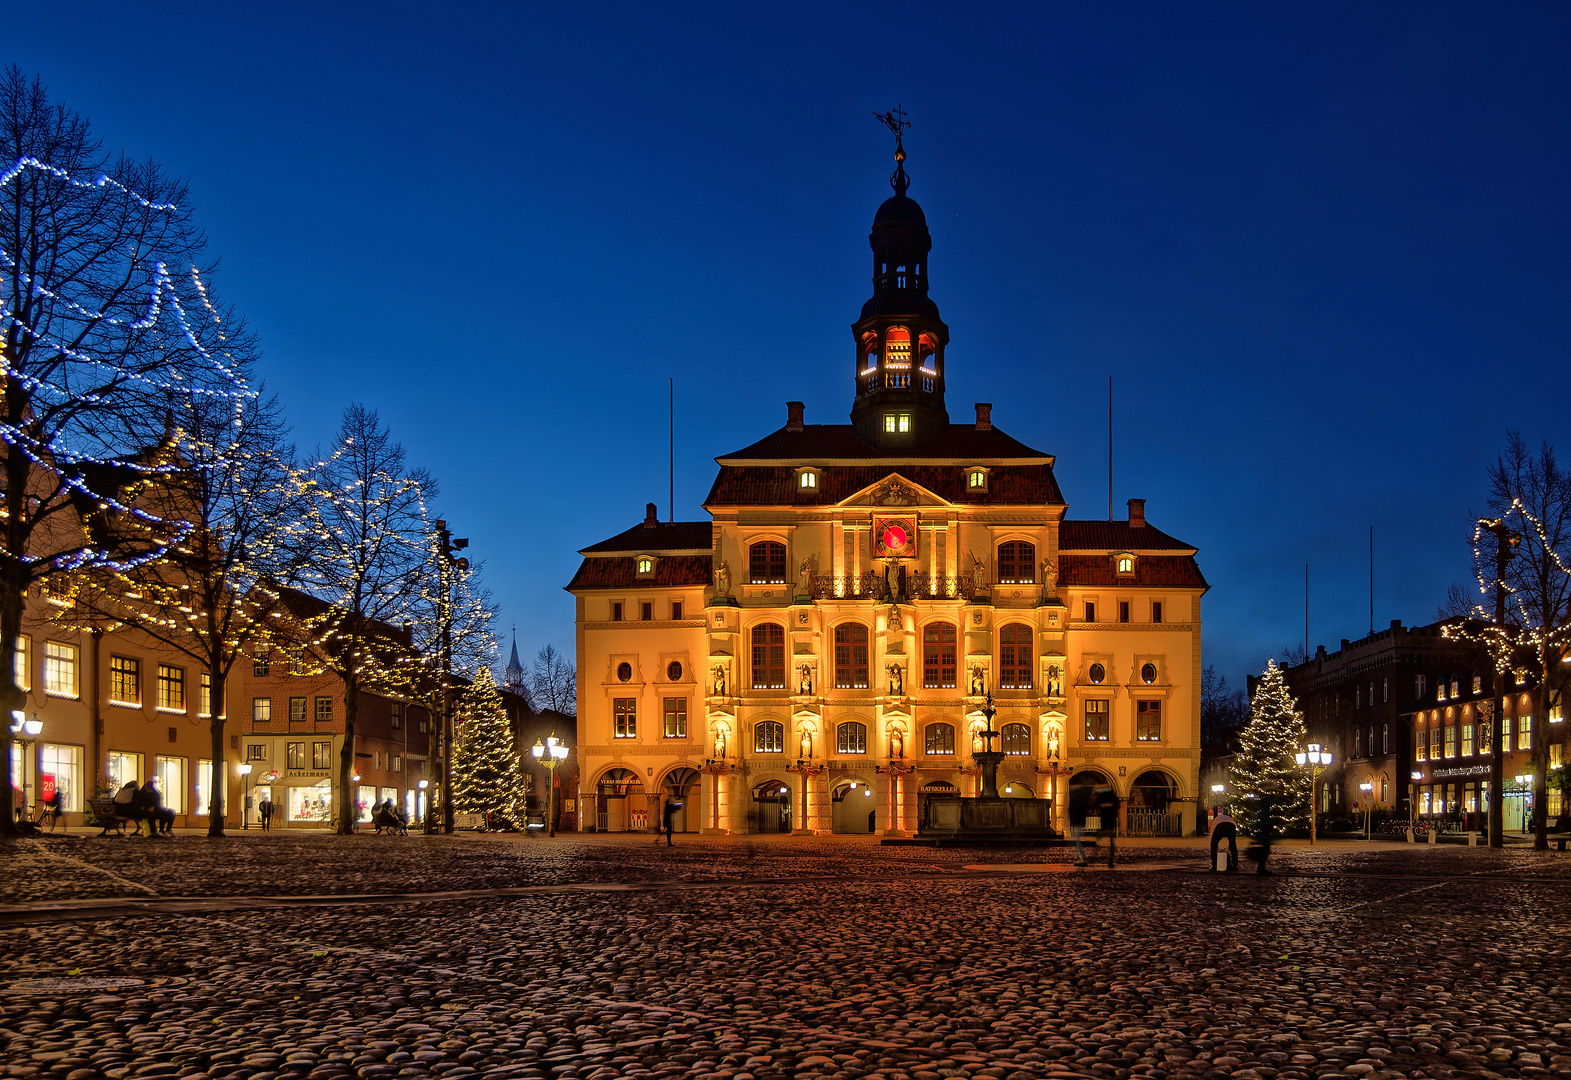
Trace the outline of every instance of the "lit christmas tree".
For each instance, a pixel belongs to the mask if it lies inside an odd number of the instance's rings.
[[[1274,659],[1269,661],[1251,701],[1251,717],[1239,736],[1239,750],[1230,769],[1242,799],[1238,806],[1238,816],[1248,835],[1280,837],[1289,831],[1308,828],[1308,784],[1293,755],[1303,749],[1307,736],[1303,715],[1297,709],[1297,701],[1290,695]],[[1269,821],[1262,820],[1262,810],[1269,815]]]
[[[458,812],[496,815],[510,824],[520,824],[524,820],[527,781],[513,739],[500,692],[488,667],[482,666],[473,685],[464,691],[458,708],[460,721],[453,762],[454,805]]]

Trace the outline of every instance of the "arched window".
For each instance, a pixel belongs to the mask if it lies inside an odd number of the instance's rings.
[[[784,733],[783,723],[776,721],[761,721],[754,725],[754,753],[783,753]]]
[[[1004,584],[1032,584],[1035,579],[1035,549],[1033,544],[1023,541],[1012,541],[1000,545],[998,556],[998,581]]]
[[[910,331],[903,327],[891,327],[886,334],[885,343],[885,368],[894,370],[907,371],[911,368],[912,351]]]
[[[925,627],[923,633],[923,688],[954,688],[956,684],[956,648],[957,632],[954,624],[934,623]]]
[[[930,755],[953,755],[955,751],[955,730],[952,725],[945,723],[934,723],[928,725],[925,730],[926,740],[926,753]]]
[[[1029,625],[1015,623],[1004,626],[1000,633],[1000,674],[999,687],[1009,689],[1030,688],[1033,684],[1033,631]]]
[[[836,748],[838,753],[845,754],[865,754],[867,750],[867,730],[865,725],[859,722],[850,721],[837,724],[837,739]]]
[[[835,660],[835,687],[842,689],[864,689],[868,687],[868,631],[866,626],[858,623],[844,623],[835,627],[834,634]]]
[[[753,584],[781,584],[785,583],[786,563],[786,549],[784,544],[772,541],[762,541],[751,545],[749,553],[749,581]]]
[[[1002,751],[1005,755],[1016,756],[1029,756],[1031,752],[1031,733],[1029,725],[1022,723],[1009,723],[1004,725],[1001,730],[1001,743]]]
[[[754,626],[751,633],[752,653],[752,688],[757,689],[783,689],[785,685],[784,634],[783,626],[772,622]]]

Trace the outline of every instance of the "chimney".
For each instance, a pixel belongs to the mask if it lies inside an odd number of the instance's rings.
[[[1145,499],[1128,499],[1128,524],[1132,527],[1142,527],[1146,526],[1145,513]]]
[[[804,430],[804,403],[799,401],[787,401],[788,417],[786,431],[798,432]]]
[[[975,403],[976,415],[976,431],[988,431],[993,429],[990,418],[991,403]]]
[[[652,503],[646,503],[646,517],[642,525],[647,529],[655,528],[658,524],[658,517],[656,504]]]

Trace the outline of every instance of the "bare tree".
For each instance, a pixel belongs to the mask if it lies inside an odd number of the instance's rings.
[[[533,707],[542,711],[549,710],[566,715],[576,716],[576,666],[556,651],[552,645],[548,644],[541,648],[537,654],[530,676],[530,696]]]
[[[113,569],[102,568],[82,574],[71,606],[59,612],[54,619],[86,629],[128,626],[189,656],[200,665],[208,680],[202,705],[210,719],[212,753],[208,836],[223,836],[227,679],[235,661],[257,642],[270,639],[272,599],[266,582],[286,571],[283,541],[294,487],[289,464],[292,455],[275,398],[253,397],[234,403],[190,393],[174,401],[164,453],[176,468],[147,485],[137,504],[162,520],[183,520],[192,526],[190,533],[160,558]]]
[[[1547,849],[1546,801],[1548,762],[1548,713],[1562,706],[1571,666],[1571,554],[1571,472],[1559,466],[1553,446],[1545,439],[1535,453],[1515,430],[1508,433],[1506,449],[1488,469],[1490,517],[1520,538],[1501,578],[1497,576],[1496,535],[1481,521],[1472,538],[1478,594],[1468,613],[1476,622],[1447,627],[1447,635],[1482,642],[1489,650],[1499,673],[1530,669],[1536,683],[1531,753],[1534,778],[1535,849]],[[1497,580],[1503,583],[1506,595],[1506,626],[1495,626],[1493,608],[1477,601],[1494,596]],[[1454,589],[1447,606],[1461,607],[1462,594]]]
[[[156,164],[108,157],[79,114],[49,102],[45,88],[12,66],[0,78],[0,312],[0,506],[0,712],[8,716],[26,704],[13,667],[27,590],[48,578],[87,569],[121,569],[157,558],[191,531],[188,523],[163,519],[137,502],[143,484],[177,467],[158,452],[169,395],[205,393],[235,403],[247,394],[243,378],[254,344],[241,323],[210,298],[204,237],[192,221],[183,182],[166,176]],[[15,832],[10,754],[0,755],[0,831]]]
[[[1222,747],[1245,726],[1250,717],[1248,697],[1242,689],[1233,689],[1224,675],[1218,674],[1213,664],[1203,668],[1201,684],[1201,739],[1203,747]]]
[[[305,472],[302,484],[302,517],[294,529],[298,559],[295,581],[323,606],[314,612],[296,608],[295,630],[322,668],[338,678],[345,694],[345,733],[337,775],[338,833],[353,833],[356,815],[353,799],[354,749],[360,691],[387,691],[399,684],[413,645],[405,628],[419,612],[431,530],[424,501],[436,488],[426,471],[406,469],[404,449],[394,442],[374,411],[355,404],[347,407],[333,450]]]

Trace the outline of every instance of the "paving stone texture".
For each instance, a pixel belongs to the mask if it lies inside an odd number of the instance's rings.
[[[191,835],[165,840],[58,838],[0,843],[0,1070],[13,1077],[298,1080],[340,1077],[671,1078],[997,1078],[1124,1077],[1274,1080],[1571,1076],[1571,854],[1348,844],[1280,850],[1274,877],[1207,874],[1198,846],[1120,846],[1120,869],[1070,869],[1066,851],[884,849],[860,840],[687,839],[668,850],[641,838],[338,837],[278,834],[214,839]]]

